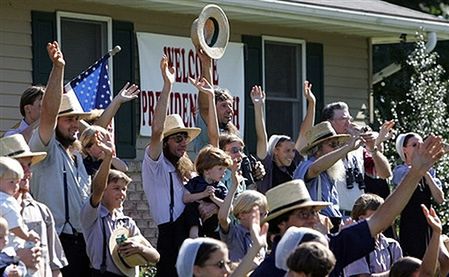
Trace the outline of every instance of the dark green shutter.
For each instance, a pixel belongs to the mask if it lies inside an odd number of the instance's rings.
[[[316,112],[315,123],[319,122],[321,117],[322,110],[324,106],[324,76],[323,53],[323,45],[319,43],[307,43],[306,46],[306,79],[313,84],[313,88],[312,90],[317,99],[316,108]]]
[[[244,44],[244,65],[245,87],[244,96],[245,94],[245,124],[244,139],[247,150],[251,153],[256,153],[256,136],[254,114],[254,107],[251,100],[249,92],[250,92],[253,85],[262,85],[262,42],[261,37],[242,35],[242,41]]]
[[[119,45],[123,50],[113,57],[114,91],[116,95],[126,82],[135,83],[135,57],[134,52],[135,46],[134,27],[132,22],[113,21],[113,46]],[[139,101],[131,101],[122,105],[115,117],[115,139],[117,154],[120,158],[136,158],[136,153],[135,145],[136,139],[136,106]]]
[[[47,43],[56,40],[56,18],[55,13],[45,12],[31,11],[32,27],[32,50],[33,60],[32,58],[33,72],[32,74],[33,78],[33,84],[39,84],[46,85],[48,80],[49,74],[52,68],[52,64],[48,56],[46,48]]]

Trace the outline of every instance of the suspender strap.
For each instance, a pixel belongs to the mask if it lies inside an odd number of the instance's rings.
[[[102,274],[106,272],[106,239],[105,222],[104,217],[101,218],[102,222],[102,225],[103,241],[102,261],[100,268],[100,271]]]
[[[65,164],[65,162],[63,162],[63,170],[64,192],[64,196],[65,214],[65,220],[62,231],[63,230],[64,230],[65,225],[67,224],[71,227],[73,235],[76,235],[77,233],[76,229],[74,228],[70,222],[69,209],[68,190],[67,176],[67,172]]]
[[[174,203],[174,189],[172,173],[170,172],[170,205],[169,204],[170,212],[170,222],[173,222]]]

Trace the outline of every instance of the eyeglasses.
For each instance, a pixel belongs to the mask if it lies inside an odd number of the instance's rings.
[[[174,135],[169,137],[169,138],[174,140],[176,143],[180,143],[185,140],[188,141],[190,140],[190,137],[186,134],[188,133],[181,133]]]
[[[318,215],[318,211],[314,210],[299,210],[296,212],[292,214],[301,219],[307,219],[311,217],[314,217]]]
[[[233,262],[229,261],[220,260],[220,261],[214,264],[204,264],[204,266],[214,266],[220,269],[224,269],[226,266],[226,268],[230,268],[230,267],[232,263]]]
[[[231,154],[243,153],[243,148],[235,146],[233,147],[231,147],[229,151]]]
[[[336,120],[342,120],[349,121],[353,121],[353,117],[351,116],[344,116],[342,117],[333,119]]]

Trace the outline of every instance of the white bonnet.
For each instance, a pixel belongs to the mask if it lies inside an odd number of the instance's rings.
[[[292,139],[288,136],[284,135],[272,135],[268,141],[267,154],[271,156],[273,155],[273,151],[276,146],[281,139],[291,140]]]
[[[402,160],[403,161],[405,162],[405,156],[403,148],[404,146],[404,141],[407,136],[412,135],[422,140],[422,138],[419,134],[412,132],[407,133],[398,135],[397,139],[396,140],[396,148],[397,152]]]
[[[286,231],[277,245],[275,255],[275,259],[276,267],[285,271],[288,271],[287,260],[290,255],[298,246],[302,241],[303,237],[307,234],[311,234],[317,236],[319,241],[328,246],[328,242],[326,237],[321,233],[313,229],[305,227],[296,227],[292,226]]]
[[[193,269],[197,254],[199,247],[205,242],[213,243],[217,243],[217,241],[213,239],[209,238],[201,237],[201,238],[190,239],[190,238],[186,239],[181,246],[178,255],[176,263],[176,267],[178,275],[182,277],[187,277],[185,276],[192,277],[193,275]]]

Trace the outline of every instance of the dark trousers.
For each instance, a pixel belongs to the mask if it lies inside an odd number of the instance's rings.
[[[120,275],[110,272],[106,271],[102,273],[100,270],[95,269],[91,269],[91,277],[122,277],[126,275]]]
[[[160,259],[156,266],[157,268],[157,272],[156,276],[163,277],[174,277],[178,276],[176,270],[175,266],[179,250],[182,243],[188,236],[188,229],[186,228],[184,216],[182,214],[177,220],[171,223],[166,223],[158,225],[158,232],[157,249],[160,255]]]
[[[86,252],[86,247],[84,239],[82,234],[72,235],[62,233],[59,237],[69,264],[65,267],[61,269],[61,271],[64,277],[72,277],[89,276],[91,275],[90,268],[90,264],[89,259]]]

